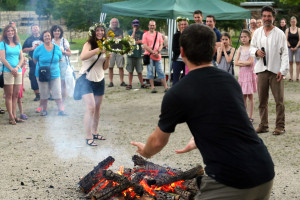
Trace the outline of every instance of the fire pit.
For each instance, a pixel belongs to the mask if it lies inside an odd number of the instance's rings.
[[[134,169],[120,167],[120,170],[116,173],[107,169],[112,165],[115,160],[114,158],[110,156],[99,163],[96,167],[80,180],[78,184],[82,192],[85,192],[87,198],[91,198],[94,200],[99,200],[120,199],[129,200],[142,199],[153,200],[157,199],[162,200],[188,200],[193,199],[198,192],[198,188],[196,182],[196,178],[203,175],[204,173],[203,167],[200,165],[187,171],[183,171],[161,166],[147,161],[139,156],[135,155],[131,158],[134,163]]]

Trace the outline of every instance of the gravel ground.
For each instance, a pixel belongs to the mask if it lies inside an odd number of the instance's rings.
[[[115,171],[121,166],[133,168],[131,157],[136,154],[136,148],[130,145],[130,140],[145,142],[147,137],[154,129],[157,124],[161,101],[164,94],[162,87],[158,87],[158,94],[152,94],[146,89],[140,89],[135,76],[132,90],[126,91],[124,87],[120,87],[118,82],[119,78],[115,76],[115,87],[107,88],[101,110],[101,116],[99,130],[108,140],[102,141],[97,141],[98,147],[90,147],[85,144],[85,136],[82,123],[84,111],[84,104],[80,101],[75,101],[69,98],[66,103],[65,108],[69,116],[65,117],[56,116],[57,110],[54,102],[49,102],[49,116],[41,117],[33,110],[38,106],[38,102],[32,102],[33,96],[26,79],[24,103],[25,113],[30,117],[26,122],[15,126],[9,125],[7,114],[0,116],[0,151],[0,186],[0,199],[85,199],[83,194],[78,190],[77,185],[80,177],[84,176],[90,171],[101,161],[109,156],[115,157],[116,162],[109,168]],[[300,108],[300,83],[286,83],[285,95],[286,109],[286,134],[281,136],[273,136],[269,133],[261,135],[271,154],[275,164],[276,175],[271,200],[300,199],[300,174],[300,158],[299,154],[300,146],[300,126],[299,122]],[[154,163],[179,169],[187,170],[199,164],[203,165],[201,156],[197,150],[189,153],[179,155],[175,154],[174,150],[185,146],[191,136],[186,125],[182,124],[177,127],[165,149],[150,160]],[[275,122],[275,107],[273,98],[271,96],[269,106],[270,130],[273,130]],[[259,120],[256,101],[254,116],[254,126],[256,127]],[[0,107],[4,108],[4,101],[1,97]],[[4,90],[0,90],[0,97]]]

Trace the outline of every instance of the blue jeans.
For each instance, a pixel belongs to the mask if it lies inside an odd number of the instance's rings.
[[[154,73],[153,66],[155,66],[155,69],[157,74],[157,78],[160,79],[165,79],[165,75],[163,71],[161,61],[155,61],[151,59],[150,58],[150,63],[151,64],[147,65],[147,78],[150,79],[154,79]]]
[[[173,85],[175,85],[179,80],[181,71],[183,71],[183,75],[185,75],[185,63],[181,61],[173,61],[172,67],[173,69]]]

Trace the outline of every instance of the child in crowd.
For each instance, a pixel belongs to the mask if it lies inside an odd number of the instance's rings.
[[[241,86],[244,99],[245,106],[247,111],[247,97],[249,100],[250,105],[249,109],[249,113],[248,113],[250,121],[253,122],[253,116],[254,104],[253,95],[257,90],[257,81],[256,76],[254,72],[254,67],[255,63],[254,58],[250,56],[250,50],[249,52],[250,47],[251,33],[247,29],[242,30],[240,41],[241,39],[242,46],[239,47],[237,55],[235,59],[235,65],[240,67],[239,73],[239,77],[238,81]]]
[[[222,34],[221,39],[221,47],[218,47],[217,52],[217,58],[218,68],[221,69],[222,69],[230,73],[231,74],[233,74],[233,66],[231,66],[230,67],[234,52],[235,49],[231,47],[231,37],[229,33],[226,32]]]
[[[17,104],[18,102],[18,105],[20,113],[20,119],[25,120],[29,119],[28,118],[27,115],[23,113],[23,106],[22,104],[23,92],[25,92],[24,83],[24,75],[26,71],[26,67],[25,67],[27,63],[27,59],[25,56],[22,68],[22,83],[19,94]]]

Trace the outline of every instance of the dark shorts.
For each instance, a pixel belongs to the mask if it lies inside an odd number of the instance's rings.
[[[29,77],[31,85],[31,89],[34,90],[39,90],[39,88],[35,74],[36,65],[34,64],[33,60],[30,60],[29,63]]]
[[[84,79],[84,82],[81,89],[81,94],[83,95],[87,94],[92,93],[96,96],[100,96],[104,95],[105,85],[105,80],[103,79],[102,81],[98,82],[89,81],[88,79]]]

